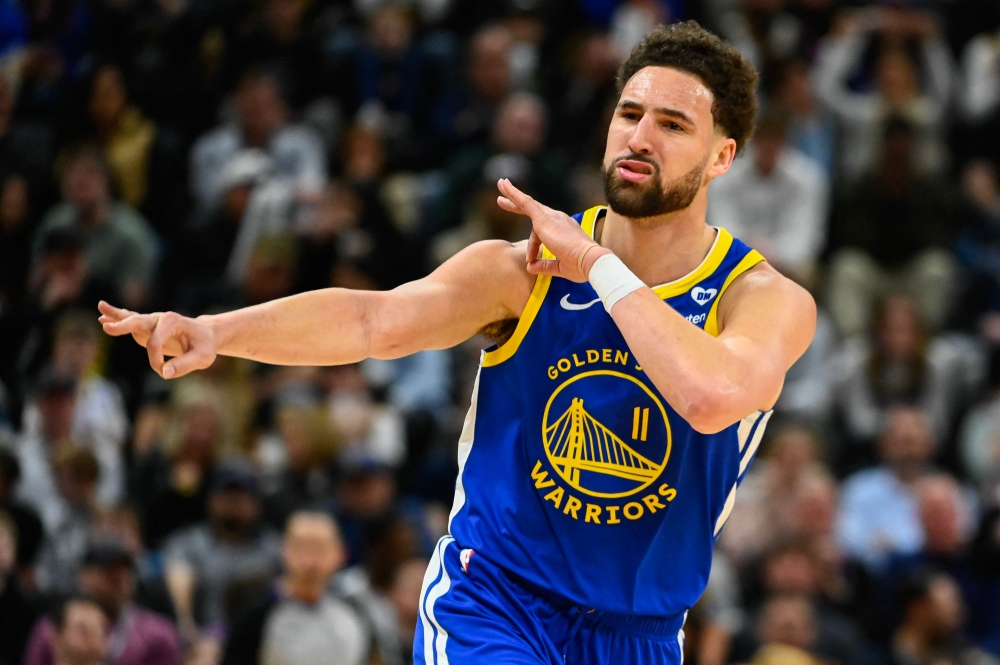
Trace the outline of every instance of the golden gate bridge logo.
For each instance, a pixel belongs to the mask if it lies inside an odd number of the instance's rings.
[[[551,395],[543,417],[543,439],[548,459],[559,475],[574,488],[591,495],[609,498],[627,496],[646,488],[659,477],[665,466],[670,453],[670,433],[665,411],[660,401],[644,384],[629,375],[604,370],[583,373],[566,381]],[[622,390],[625,386],[616,381],[614,393],[627,400],[630,394],[641,403],[631,410],[633,415],[631,431],[633,443],[641,445],[648,441],[651,407],[654,415],[654,428],[662,427],[666,428],[666,448],[661,461],[657,462],[638,451],[586,410],[585,398],[572,396],[568,406],[554,421],[549,422],[551,407],[562,390],[572,383],[590,376],[616,377],[626,379],[642,389],[641,393],[633,389]],[[655,423],[657,411],[662,419],[662,425]],[[590,473],[598,474],[589,483],[586,479]],[[662,438],[654,434],[653,440],[662,442]],[[594,488],[595,483],[602,485],[600,489]]]

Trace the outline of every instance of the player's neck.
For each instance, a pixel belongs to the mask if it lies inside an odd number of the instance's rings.
[[[601,245],[610,249],[645,283],[652,286],[667,283],[683,277],[697,268],[708,254],[717,236],[717,231],[705,223],[706,197],[703,190],[689,208],[658,217],[633,220],[622,216],[609,209],[596,230],[595,235]]]

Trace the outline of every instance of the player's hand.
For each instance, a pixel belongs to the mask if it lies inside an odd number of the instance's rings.
[[[531,220],[532,230],[526,252],[527,271],[532,274],[544,274],[562,277],[575,282],[587,282],[590,267],[602,255],[611,251],[598,245],[584,232],[579,224],[569,216],[539,203],[518,189],[507,179],[500,179],[497,186],[503,196],[498,197],[498,205],[507,211],[528,216]],[[542,244],[557,258],[553,259],[538,258]]]
[[[97,307],[102,315],[99,320],[107,334],[114,336],[131,334],[137,343],[146,348],[151,367],[161,376],[166,379],[178,378],[196,370],[208,368],[214,361],[218,350],[217,340],[211,328],[204,322],[177,314],[173,312],[142,314],[115,307],[102,300]],[[165,356],[172,356],[172,360],[166,361]]]

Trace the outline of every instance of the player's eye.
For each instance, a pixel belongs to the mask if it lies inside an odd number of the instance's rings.
[[[666,128],[672,131],[683,131],[684,129],[682,126],[675,122],[668,122],[664,124]]]

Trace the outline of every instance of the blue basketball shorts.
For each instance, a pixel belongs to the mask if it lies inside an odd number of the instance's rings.
[[[686,613],[666,618],[616,614],[576,606],[553,597],[543,598],[519,584],[480,554],[460,547],[452,537],[446,536],[439,541],[424,578],[414,644],[414,665],[681,665],[684,635],[682,628]]]

